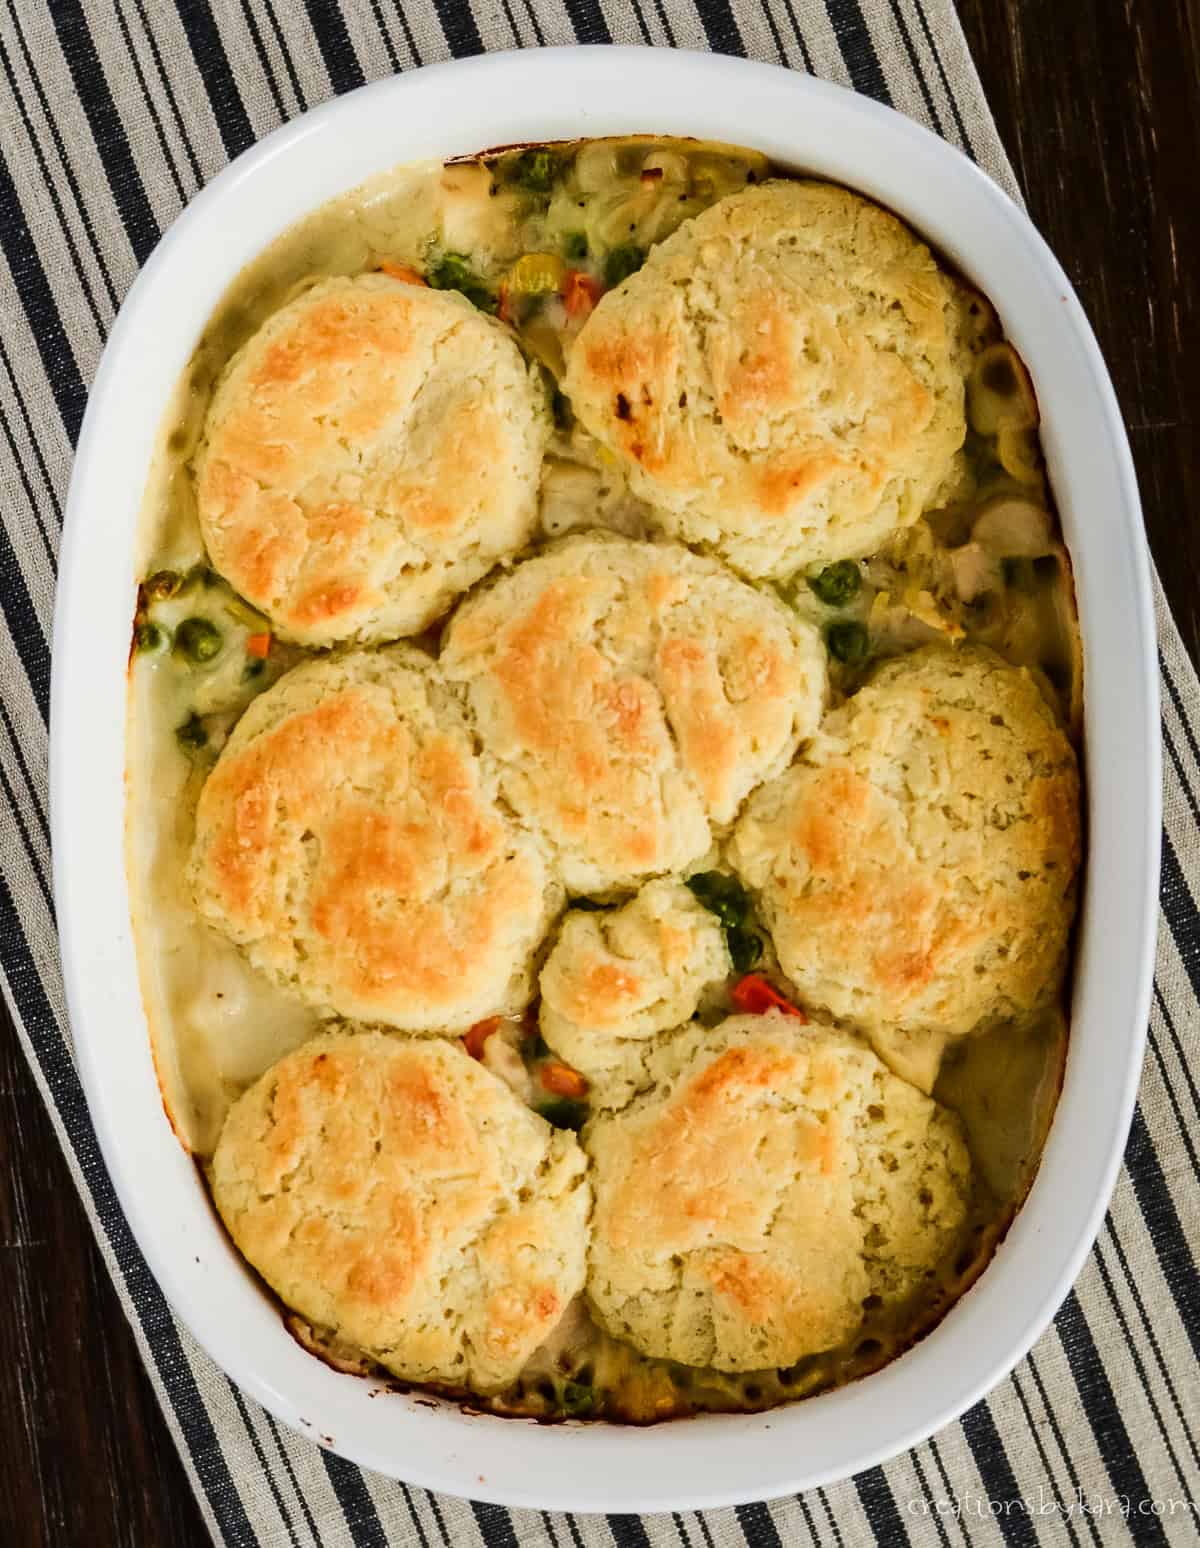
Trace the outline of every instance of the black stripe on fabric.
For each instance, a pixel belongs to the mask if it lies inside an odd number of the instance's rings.
[[[57,565],[52,539],[44,521],[22,457],[2,400],[0,400],[0,425],[11,454],[13,463],[25,494],[27,505],[42,538],[47,560],[52,571],[56,571]]]
[[[1161,1049],[1152,1030],[1149,1042],[1173,1108],[1182,1139],[1195,1171],[1200,1174],[1200,1159],[1190,1132],[1191,1125],[1185,1121],[1175,1091],[1174,1084],[1167,1072]],[[1200,1110],[1200,1103],[1188,1056],[1184,1049],[1179,1033],[1159,986],[1155,982],[1154,993],[1165,1026],[1180,1063],[1184,1080],[1192,1099],[1193,1106]]]
[[[745,57],[745,46],[728,0],[695,0],[696,8],[704,29],[707,40],[712,50],[717,53]]]
[[[1053,1434],[1071,1486],[1077,1497],[1082,1490],[1071,1452],[1067,1446],[1057,1414],[1050,1401],[1040,1374],[1034,1354],[1031,1352],[1027,1357],[1026,1363],[1036,1386],[1048,1421]],[[1095,1519],[1090,1513],[1085,1518],[1088,1524],[1093,1541],[1099,1543],[1100,1539]]]
[[[29,683],[42,720],[48,725],[49,712],[50,656],[48,644],[35,610],[6,527],[0,523],[0,608]]]
[[[290,81],[297,106],[302,112],[309,106],[293,57],[292,51],[287,43],[274,5],[272,0],[265,0],[265,9]],[[271,79],[276,79],[268,62],[267,69]]]
[[[900,0],[890,0],[892,13],[912,70],[915,76],[930,120],[937,133],[944,136],[944,129],[919,58],[901,8]]]
[[[33,62],[23,30],[18,23],[14,28],[24,61],[64,175],[89,243],[112,310],[118,306],[117,292],[100,247],[88,209],[82,197],[72,164],[67,156],[56,118],[47,99],[40,73]],[[73,266],[98,332],[103,338],[107,331],[107,324],[99,306],[86,268],[82,262],[70,225],[65,216],[56,184],[49,171],[40,136],[35,130],[16,82],[16,77],[6,47],[0,38],[0,59],[4,64],[13,99],[19,106],[24,127],[38,163],[44,185],[51,199],[64,240],[71,254]]]
[[[1186,1487],[1187,1480],[1167,1429],[1156,1397],[1151,1386],[1146,1368],[1135,1342],[1132,1329],[1117,1296],[1112,1274],[1106,1261],[1102,1236],[1095,1244],[1094,1257],[1109,1302],[1115,1312],[1136,1370],[1141,1387],[1150,1407],[1160,1435],[1180,1483]],[[1110,1243],[1115,1239],[1111,1223],[1106,1234]],[[1142,1318],[1143,1329],[1148,1326]]]
[[[1161,905],[1194,994],[1200,997],[1200,915],[1186,878],[1181,868],[1172,841],[1165,831],[1162,840],[1162,873],[1160,889]]]
[[[691,1536],[686,1527],[681,1514],[677,1512],[672,1512],[672,1519],[678,1537],[685,1548],[691,1548]],[[557,1540],[552,1531],[552,1538],[556,1544]],[[547,1517],[547,1524],[550,1524]]]
[[[468,0],[433,0],[447,45],[455,59],[483,53],[483,46],[475,19]]]
[[[39,439],[35,432],[24,396],[19,389],[16,373],[2,336],[0,334],[0,361],[3,365],[12,385],[12,399],[17,405],[25,431],[36,461],[43,485],[53,507],[57,527],[61,530],[62,518],[62,505],[50,471],[43,456]]]
[[[346,26],[345,18],[337,0],[305,0],[306,10],[334,90],[339,95],[364,84],[365,77]]]
[[[1200,1449],[1182,1407],[1171,1371],[1164,1357],[1155,1328],[1148,1314],[1138,1283],[1116,1229],[1111,1227],[1108,1238],[1115,1252],[1126,1283],[1155,1358],[1156,1365],[1166,1387],[1176,1416],[1185,1435],[1192,1458],[1200,1470]]]
[[[422,1548],[429,1548],[429,1539],[423,1523],[416,1508],[412,1493],[408,1485],[399,1479],[399,1486],[403,1495],[408,1511],[416,1530]]]
[[[56,924],[55,908],[52,895],[44,869],[18,801],[16,792],[1,761],[0,763],[0,787],[11,815],[15,819],[26,856],[44,902],[52,924]]]
[[[389,29],[386,25],[379,0],[370,0],[371,9],[378,33],[386,51],[391,69],[393,74],[399,74],[402,70],[400,59]],[[407,25],[401,10],[401,18],[407,36]]]
[[[305,1494],[299,1485],[287,1450],[274,1417],[268,1411],[263,1410],[266,1421],[275,1447],[300,1506],[313,1543],[318,1548],[320,1543],[320,1537]]]
[[[640,1517],[632,1515],[607,1515],[607,1522],[614,1542],[618,1548],[649,1548],[649,1536]]]
[[[924,1498],[928,1501],[932,1501],[933,1495],[929,1487],[928,1481],[917,1450],[913,1448],[908,1455],[913,1467]],[[949,1548],[949,1537],[940,1511],[934,1510],[932,1514],[939,1537],[945,1548]]]
[[[123,11],[119,5],[114,7],[127,54],[138,83],[140,93],[149,112],[163,157],[175,187],[180,206],[186,202],[187,195],[155,101],[148,84]]]
[[[434,1519],[443,1542],[449,1548],[450,1540],[447,1531],[445,1520],[436,1494],[423,1489],[423,1495],[431,1509]]]
[[[50,842],[50,832],[39,781],[35,781],[31,774],[20,739],[13,724],[6,705],[0,702],[0,721],[3,725],[13,752],[19,770],[30,795],[32,808],[35,813],[47,847]]]
[[[877,1466],[854,1476],[853,1480],[876,1542],[882,1548],[890,1548],[894,1545],[908,1544],[909,1538],[905,1524],[900,1515],[893,1493],[882,1468]]]
[[[783,41],[770,0],[761,0],[760,7],[769,27],[777,58],[780,64],[787,66],[789,62],[785,50]]]
[[[282,122],[286,121],[288,114],[281,92],[264,43],[260,27],[249,0],[242,0],[242,13],[262,71],[273,101],[278,119]]]
[[[701,1530],[702,1535],[709,1548],[714,1548],[713,1538],[703,1513],[697,1512],[695,1516]]]
[[[840,1527],[832,1511],[826,1491],[822,1488],[817,1491],[823,1509],[838,1548],[844,1548],[844,1541]]]
[[[6,972],[8,987],[82,1175],[84,1185],[110,1247],[182,1435],[190,1461],[228,1548],[258,1548],[258,1538],[250,1523],[162,1292],[140,1253],[118,1201],[96,1141],[77,1074],[49,1002],[6,880],[0,873],[0,936],[6,943]]]
[[[766,1503],[755,1502],[736,1507],[736,1515],[748,1548],[782,1548],[781,1538]]]
[[[812,59],[810,54],[805,36],[796,16],[792,0],[784,0],[785,9],[795,38],[798,45],[806,73],[814,74]],[[769,7],[770,0],[763,0],[764,6]]]
[[[83,380],[45,274],[5,158],[0,149],[0,248],[7,262],[13,282],[72,447],[77,441],[87,395]]]
[[[212,13],[205,0],[189,0],[178,7],[178,16],[185,33],[227,155],[231,159],[254,143],[255,137]]]
[[[1020,1496],[1011,1465],[988,1403],[986,1398],[963,1414],[960,1422],[989,1502],[1014,1502],[1013,1508],[1002,1510],[993,1518],[1006,1544],[1013,1548],[1037,1548],[1038,1535],[1029,1514],[1015,1506]]]
[[[610,30],[598,0],[564,0],[565,8],[578,41],[584,44],[612,42]]]
[[[890,106],[891,98],[877,53],[858,0],[824,0],[829,20],[852,83],[856,90]]]
[[[951,111],[963,148],[973,161],[977,156],[960,111],[957,97],[930,29],[923,0],[915,0],[917,14],[924,37],[935,62],[940,80],[950,105]]]
[[[268,1462],[247,1408],[244,1397],[236,1386],[230,1381],[229,1389],[277,1508],[293,1548],[300,1548],[293,1523],[285,1504],[275,1478],[274,1470]]]
[[[1075,1290],[1071,1289],[1055,1319],[1055,1325],[1063,1346],[1086,1418],[1094,1435],[1110,1481],[1117,1495],[1127,1497],[1133,1504],[1151,1497],[1103,1362]],[[1140,1544],[1158,1544],[1167,1542],[1161,1526],[1154,1516],[1140,1517],[1141,1527]]]
[[[321,1450],[322,1459],[333,1490],[341,1508],[354,1548],[388,1548],[387,1537],[360,1469],[322,1445]]]
[[[203,179],[201,168],[190,138],[185,127],[172,80],[165,69],[157,38],[147,16],[144,0],[134,0],[143,32],[155,64],[157,73],[173,117],[177,134],[187,156],[192,176],[192,188],[198,188]]]
[[[510,1513],[503,1507],[489,1503],[472,1501],[471,1505],[485,1548],[518,1548],[518,1541]]]
[[[1157,1255],[1161,1272],[1169,1288],[1182,1323],[1187,1332],[1196,1358],[1200,1361],[1200,1275],[1142,1114],[1139,1107],[1134,1114],[1125,1161],[1139,1206],[1145,1219],[1146,1229]]]
[[[538,46],[545,46],[546,40],[535,6],[531,0],[524,0],[524,9],[530,20]]]
[[[138,265],[143,265],[156,244],[160,234],[142,179],[113,99],[79,0],[55,0],[49,11],[79,99],[85,113],[112,195]]]
[[[796,1500],[804,1517],[812,1544],[818,1544],[820,1540],[816,1531],[815,1524],[807,1502],[803,1495],[796,1495]]]
[[[1052,1482],[1054,1478],[1054,1470],[1051,1464],[1037,1424],[1034,1419],[1018,1373],[1014,1370],[1011,1379],[1014,1391],[1019,1401],[1029,1434],[1032,1438],[1047,1481]],[[1072,1544],[1078,1548],[1079,1541],[1071,1515],[1063,1515],[1063,1521]]]

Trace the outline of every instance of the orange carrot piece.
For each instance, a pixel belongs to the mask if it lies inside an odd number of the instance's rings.
[[[248,654],[258,659],[264,659],[269,655],[271,640],[271,634],[266,632],[249,635],[245,643],[245,647]]]
[[[562,285],[561,292],[568,316],[575,318],[588,315],[599,300],[602,290],[600,282],[582,270],[568,270]]]
[[[415,285],[425,286],[427,283],[424,277],[410,267],[396,263],[390,260],[382,260],[379,264],[379,270],[398,280]]]
[[[540,1082],[546,1090],[556,1095],[574,1098],[580,1098],[586,1095],[588,1088],[588,1081],[579,1072],[560,1062],[554,1061],[544,1061],[538,1071]]]
[[[499,1028],[502,1017],[494,1016],[485,1019],[471,1026],[465,1034],[463,1039],[466,1050],[470,1056],[476,1059],[482,1059],[485,1041]]]
[[[731,998],[737,1009],[750,1014],[763,1014],[775,1008],[804,1021],[808,1019],[803,1010],[795,1006],[784,997],[763,977],[757,974],[747,974],[731,989]]]

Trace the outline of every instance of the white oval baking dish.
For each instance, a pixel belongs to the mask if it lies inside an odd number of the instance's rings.
[[[1062,270],[1023,214],[963,156],[908,120],[852,93],[778,68],[704,54],[633,49],[579,49],[500,54],[430,68],[371,86],[305,115],[241,157],[198,196],[161,242],[123,304],[92,390],[74,469],[62,546],[53,653],[51,776],[54,875],[68,1003],[78,1060],[101,1146],[135,1235],[175,1310],[232,1378],[282,1420],[361,1464],[422,1485],[505,1504],[580,1511],[697,1508],[768,1497],[841,1478],[918,1442],[980,1398],[1030,1348],[1072,1283],[1099,1227],[1121,1157],[1142,1060],[1154,948],[1160,811],[1156,657],[1148,565],[1133,469],[1114,394],[1085,317]],[[299,1348],[218,1227],[195,1167],[171,1133],[158,1092],[138,985],[124,867],[125,670],[134,593],[133,536],[153,442],[169,395],[211,310],[240,267],[302,213],[392,164],[512,142],[640,131],[696,135],[754,146],[787,165],[847,183],[904,215],[991,298],[1039,388],[1046,453],[1075,570],[1085,647],[1089,858],[1065,1085],[1036,1185],[989,1269],[933,1333],[881,1372],[844,1389],[759,1416],[701,1416],[647,1430],[502,1420],[396,1394],[371,1399],[372,1382],[331,1371]]]

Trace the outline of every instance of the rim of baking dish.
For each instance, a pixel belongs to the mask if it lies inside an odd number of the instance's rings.
[[[54,628],[50,767],[54,886],[74,1049],[104,1158],[135,1236],[175,1312],[228,1375],[283,1422],[363,1466],[434,1489],[517,1507],[642,1512],[727,1505],[825,1484],[886,1460],[955,1419],[1008,1373],[1041,1333],[1071,1286],[1100,1226],[1124,1147],[1143,1057],[1154,951],[1161,804],[1156,654],[1150,582],[1135,476],[1114,392],[1084,313],[1059,265],[1024,214],[966,157],[904,116],[842,88],[779,68],[706,53],[609,47],[517,51],[432,66],[362,88],[299,117],[238,158],[194,198],[146,263],[116,319],[87,406],[66,510]],[[878,1373],[841,1389],[761,1414],[700,1415],[651,1428],[507,1421],[334,1372],[301,1350],[218,1226],[195,1166],[173,1137],[159,1098],[136,968],[124,862],[126,659],[134,594],[134,536],[149,460],[169,395],[214,304],[242,265],[303,213],[393,164],[472,153],[494,144],[639,132],[687,134],[754,146],[790,168],[842,182],[898,211],[989,295],[1040,390],[1045,453],[1075,570],[1084,642],[1090,848],[1073,997],[1072,1034],[1062,1094],[1034,1189],[986,1272],[927,1337]]]

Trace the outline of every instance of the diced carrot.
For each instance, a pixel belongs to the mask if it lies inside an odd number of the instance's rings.
[[[778,1009],[803,1021],[808,1019],[803,1010],[795,1006],[784,997],[763,977],[757,974],[747,974],[731,989],[731,998],[737,1009],[750,1014],[763,1014],[772,1009]]]
[[[425,286],[427,283],[424,277],[410,267],[396,263],[390,260],[383,260],[378,264],[379,270],[398,280],[415,285]]]
[[[484,1045],[488,1038],[499,1028],[502,1017],[494,1016],[485,1019],[471,1026],[465,1034],[463,1039],[466,1050],[472,1058],[481,1059],[483,1055]]]
[[[538,1072],[541,1083],[545,1089],[556,1095],[575,1098],[580,1098],[586,1095],[588,1088],[588,1081],[579,1072],[560,1062],[554,1061],[546,1061],[541,1064]]]
[[[583,270],[569,269],[566,274],[562,283],[561,292],[568,316],[574,317],[586,316],[596,305],[602,292],[602,286],[598,280]]]
[[[245,647],[248,654],[261,660],[266,658],[269,654],[271,642],[271,635],[268,631],[247,636]]]

